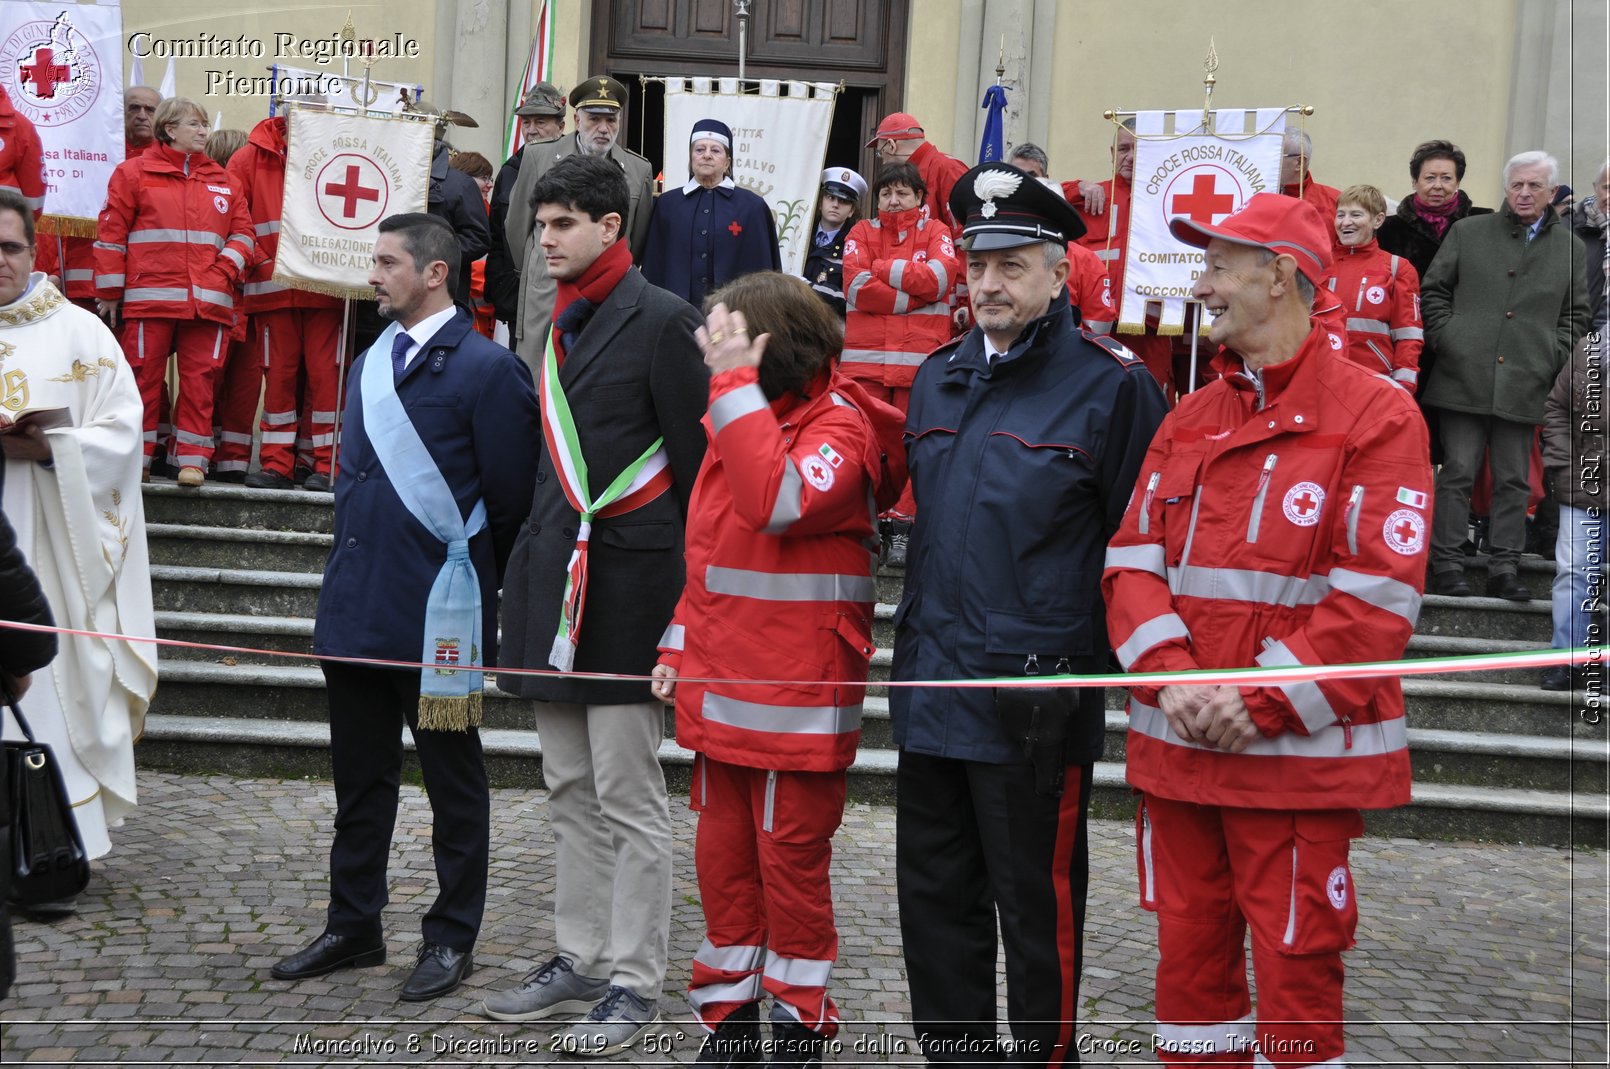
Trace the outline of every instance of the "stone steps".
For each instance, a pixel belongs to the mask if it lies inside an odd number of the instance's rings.
[[[324,494],[211,485],[194,491],[159,483],[145,488],[160,637],[249,648],[237,653],[164,647],[160,687],[138,752],[142,765],[179,770],[327,777],[327,708],[321,673],[309,655],[322,569],[331,545],[332,497]],[[1372,833],[1603,845],[1610,766],[1606,724],[1585,722],[1582,697],[1537,689],[1536,669],[1412,677],[1404,681],[1415,781],[1413,805],[1368,818]],[[1539,599],[1519,604],[1484,598],[1426,597],[1421,629],[1409,643],[1409,658],[1534,649],[1549,644],[1551,562],[1525,559],[1520,573]],[[891,665],[892,617],[904,583],[898,570],[879,574],[874,635],[881,647],[873,659],[860,754],[850,776],[852,797],[869,802],[893,801],[895,763],[885,686]],[[529,702],[504,694],[488,683],[484,737],[494,783],[540,784],[540,747]],[[1121,767],[1126,726],[1121,688],[1107,690],[1107,760],[1096,768],[1093,813],[1130,820],[1133,808]],[[685,788],[690,755],[674,746],[674,718],[668,714],[661,756],[674,789]],[[1478,590],[1485,581],[1485,558],[1471,558],[1469,572]]]
[[[1371,834],[1601,846],[1610,807],[1602,790],[1546,791],[1416,782],[1410,806],[1366,814],[1367,829]],[[328,732],[325,723],[254,720],[234,716],[198,717],[151,715],[138,750],[143,766],[178,772],[218,773],[249,777],[329,777]],[[491,728],[482,732],[489,777],[495,787],[541,787],[541,745],[535,731]],[[895,751],[861,750],[849,772],[849,792],[853,800],[877,804],[893,804]],[[1105,760],[1094,767],[1091,812],[1097,818],[1133,820],[1134,801],[1120,764]],[[692,754],[668,739],[661,744],[660,757],[671,791],[687,791]],[[412,763],[412,742],[403,736]]]

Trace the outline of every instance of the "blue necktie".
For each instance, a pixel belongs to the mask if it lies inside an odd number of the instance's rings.
[[[400,379],[406,367],[406,356],[413,343],[409,334],[401,330],[394,339],[392,354],[392,361],[394,377]]]

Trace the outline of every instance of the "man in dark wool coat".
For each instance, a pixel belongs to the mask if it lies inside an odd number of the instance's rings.
[[[505,586],[503,666],[648,676],[682,590],[684,525],[691,491],[703,458],[707,374],[694,333],[703,320],[688,303],[648,283],[634,265],[621,225],[630,212],[630,190],[618,164],[601,157],[574,155],[556,161],[533,187],[532,197],[546,269],[558,284],[551,329],[538,379],[544,434],[531,513],[515,545]],[[666,968],[671,891],[671,834],[666,790],[658,756],[664,713],[645,682],[502,674],[500,688],[540,702],[536,716],[556,846],[555,931],[557,954],[511,989],[488,996],[480,1011],[495,1020],[520,1021],[586,1015],[559,1039],[566,1051],[596,1055],[628,1047],[654,1022]]]

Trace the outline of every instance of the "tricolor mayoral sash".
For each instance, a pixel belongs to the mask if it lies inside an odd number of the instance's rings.
[[[576,544],[569,560],[558,628],[549,656],[549,664],[564,673],[573,670],[582,622],[588,576],[588,547],[593,519],[626,514],[654,500],[671,488],[672,476],[662,438],[657,438],[635,461],[622,470],[596,499],[590,493],[588,471],[571,412],[560,382],[552,329],[547,341],[539,388],[544,439],[569,505],[579,514]]]
[[[483,699],[482,646],[482,601],[477,573],[469,556],[469,539],[486,527],[485,502],[477,501],[467,521],[461,517],[458,503],[398,398],[393,370],[388,356],[400,326],[393,321],[370,348],[363,365],[361,387],[364,430],[395,492],[416,520],[447,547],[447,557],[429,592],[425,616],[418,725],[422,730],[468,730],[481,724]]]

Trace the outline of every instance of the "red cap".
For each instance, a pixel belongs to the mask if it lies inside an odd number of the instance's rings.
[[[923,128],[914,116],[908,113],[896,112],[885,117],[880,123],[871,140],[866,143],[869,148],[880,140],[894,140],[923,139],[924,135]]]
[[[1305,201],[1279,194],[1262,193],[1252,196],[1243,208],[1216,225],[1205,225],[1183,217],[1174,217],[1169,224],[1171,232],[1179,241],[1202,249],[1214,238],[1293,256],[1301,273],[1317,286],[1332,263],[1331,234],[1317,211]]]

